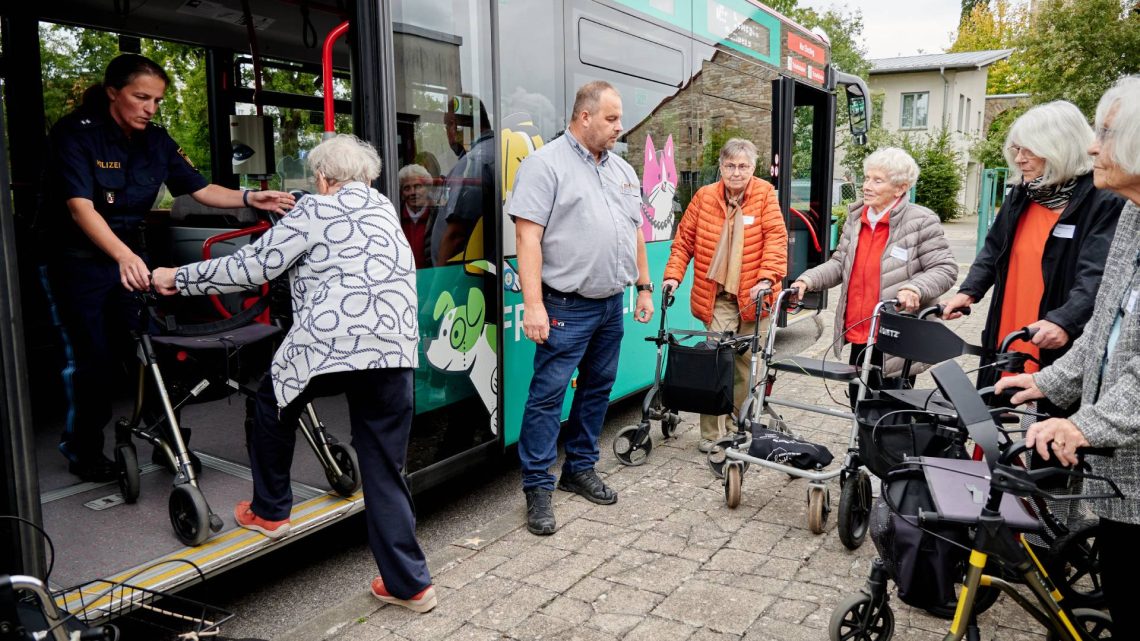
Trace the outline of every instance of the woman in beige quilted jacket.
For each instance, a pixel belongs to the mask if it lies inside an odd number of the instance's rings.
[[[907,312],[932,303],[956,283],[958,268],[937,215],[927,208],[908,202],[908,192],[918,178],[919,168],[913,158],[902,149],[889,147],[875,151],[864,160],[863,200],[852,205],[837,249],[826,262],[801,274],[792,285],[798,295],[842,285],[835,312],[835,339],[833,346],[837,357],[844,342],[852,344],[849,360],[852,364],[859,363],[867,343],[870,318],[878,301],[895,298]],[[888,361],[886,374],[892,374],[902,367]],[[877,369],[869,383],[876,387],[880,383]],[[881,367],[883,359],[879,355],[872,363]]]

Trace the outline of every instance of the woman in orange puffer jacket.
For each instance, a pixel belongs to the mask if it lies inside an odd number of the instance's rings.
[[[721,180],[697,190],[678,226],[663,279],[663,288],[677,288],[691,260],[694,264],[693,289],[691,293],[692,314],[704,323],[708,331],[719,332],[731,330],[740,333],[752,333],[755,323],[767,315],[762,310],[758,318],[754,298],[763,288],[777,290],[787,271],[788,236],[773,185],[754,176],[757,158],[756,146],[747,140],[735,138],[726,142],[720,152]],[[724,417],[701,415],[699,450],[706,453],[713,448],[724,427]],[[734,404],[739,408],[746,397],[750,355],[737,356],[734,380]]]

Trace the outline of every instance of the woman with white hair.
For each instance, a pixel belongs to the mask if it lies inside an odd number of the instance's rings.
[[[839,245],[828,261],[801,274],[792,285],[800,296],[807,291],[825,290],[843,284],[836,308],[834,349],[837,357],[844,342],[853,344],[848,362],[859,364],[868,339],[870,320],[878,301],[897,298],[904,310],[911,311],[934,302],[955,283],[958,269],[938,216],[928,208],[908,202],[908,192],[918,179],[919,169],[913,158],[902,149],[887,146],[874,152],[864,160],[863,199],[850,207]],[[893,358],[887,365],[887,375],[902,370]],[[882,383],[877,369],[872,375],[873,387]],[[874,365],[882,366],[883,362],[876,351]],[[854,406],[856,387],[852,385],[851,402]]]
[[[1030,109],[1013,123],[1006,141],[1005,154],[1010,167],[1013,186],[1006,197],[982,248],[957,294],[946,303],[944,317],[951,320],[961,315],[960,309],[979,301],[993,288],[983,339],[983,345],[996,348],[1004,336],[1025,326],[1039,330],[1031,342],[1014,342],[1013,349],[1034,355],[1045,366],[1065,354],[1090,317],[1107,255],[1124,201],[1112,192],[1094,187],[1092,161],[1086,151],[1094,138],[1093,131],[1075,104],[1057,100]],[[1000,375],[990,366],[979,370],[978,387],[991,386]],[[1037,409],[1053,415],[1062,415],[1060,409],[1047,403]],[[1030,361],[1025,366],[1031,374],[1039,367]]]
[[[1076,463],[1076,448],[1088,446],[1116,448],[1112,458],[1089,457],[1095,472],[1111,479],[1118,485],[1125,498],[1088,501],[1091,508],[1101,519],[1096,541],[1099,548],[1102,585],[1117,636],[1132,636],[1140,627],[1140,616],[1133,590],[1136,569],[1140,569],[1134,545],[1140,538],[1140,94],[1140,76],[1128,76],[1118,81],[1102,98],[1097,108],[1095,136],[1088,149],[1093,158],[1093,178],[1096,188],[1110,190],[1126,199],[1103,271],[1103,277],[1090,318],[1070,351],[1036,374],[1023,374],[998,381],[997,389],[1025,388],[1012,398],[1015,403],[1044,398],[1063,408],[1081,405],[1069,418],[1053,418],[1036,423],[1027,433],[1026,442],[1048,461],[1051,452],[1065,466]],[[1106,489],[1102,483],[1086,480],[1087,493],[1099,493]]]
[[[428,234],[434,223],[436,208],[431,198],[431,191],[434,180],[426,168],[418,164],[409,164],[400,169],[397,176],[400,187],[400,217],[401,227],[412,248],[417,270],[430,267],[427,249],[430,245]]]
[[[425,613],[437,604],[425,557],[415,537],[415,522],[410,493],[402,475],[413,415],[413,371],[417,365],[418,327],[414,259],[392,203],[368,185],[380,175],[380,157],[370,145],[346,133],[322,142],[307,155],[320,195],[307,195],[261,238],[231,255],[153,273],[155,288],[162,294],[200,295],[229,293],[254,288],[285,273],[289,274],[294,321],[259,388],[248,443],[254,490],[252,501],[239,502],[233,515],[238,525],[276,539],[289,533],[292,502],[290,471],[301,408],[315,397],[345,394],[363,483],[370,545],[381,574],[370,585],[375,598]]]
[[[694,263],[691,311],[711,332],[731,331],[742,334],[752,332],[756,323],[762,321],[766,313],[757,309],[753,301],[761,289],[777,289],[787,271],[787,234],[773,185],[755,176],[757,150],[753,142],[735,137],[726,142],[720,152],[720,180],[699,189],[694,195],[678,227],[663,278],[662,289],[675,289],[683,278],[690,260]],[[720,435],[725,417],[701,415],[701,436],[697,449],[703,452],[711,451]],[[736,360],[734,379],[734,404],[738,409],[746,398],[750,356],[740,355]]]

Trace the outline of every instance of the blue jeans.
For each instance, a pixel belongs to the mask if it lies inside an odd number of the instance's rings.
[[[544,303],[551,325],[548,339],[536,348],[533,377],[524,413],[518,446],[524,491],[535,488],[554,490],[555,478],[549,469],[556,461],[563,401],[574,370],[578,370],[577,383],[566,430],[563,475],[593,468],[599,457],[598,443],[609,401],[609,394],[616,378],[620,345],[624,333],[623,294],[603,299],[590,299],[544,291]]]

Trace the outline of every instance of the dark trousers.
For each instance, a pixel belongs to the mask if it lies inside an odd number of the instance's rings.
[[[1097,540],[1100,551],[1101,580],[1109,611],[1113,621],[1113,630],[1116,638],[1129,638],[1140,629],[1140,613],[1137,609],[1134,580],[1140,575],[1140,564],[1135,545],[1140,539],[1140,525],[1101,519]]]
[[[65,354],[65,364],[62,373],[63,389],[68,407],[59,449],[71,461],[101,456],[103,448],[103,428],[112,419],[112,400],[115,396],[114,382],[121,379],[121,364],[132,353],[131,331],[145,328],[144,309],[140,299],[122,286],[117,263],[94,259],[69,259],[41,268],[41,276],[55,325],[59,328]]]
[[[538,488],[553,491],[556,477],[548,471],[556,461],[562,411],[565,395],[575,369],[578,375],[567,427],[563,474],[592,469],[599,459],[599,439],[609,402],[609,395],[616,377],[621,340],[624,334],[623,295],[619,294],[605,299],[589,299],[544,291],[544,303],[551,325],[547,340],[535,348],[534,371],[524,412],[518,445],[524,490]]]
[[[390,368],[331,373],[312,378],[302,395],[279,411],[269,373],[263,377],[257,393],[254,419],[247,439],[253,476],[254,496],[251,507],[255,514],[267,520],[278,521],[289,517],[292,504],[290,473],[296,439],[297,422],[304,406],[314,398],[345,393],[348,404],[353,446],[358,456],[362,476],[369,542],[375,560],[388,591],[398,598],[410,598],[432,583],[425,557],[415,537],[415,519],[411,495],[403,475],[413,414],[413,370],[409,368]]]

